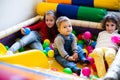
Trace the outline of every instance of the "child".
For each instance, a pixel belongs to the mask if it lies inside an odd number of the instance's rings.
[[[36,49],[43,50],[43,48],[41,42],[45,39],[50,39],[51,42],[53,42],[55,37],[57,34],[57,30],[55,22],[56,22],[56,16],[54,11],[52,10],[50,10],[46,12],[44,16],[44,19],[36,24],[22,28],[21,29],[21,33],[26,36],[24,36],[18,41],[13,44],[9,49],[7,52],[7,54],[14,54],[12,53],[18,50],[18,49],[27,45],[30,45],[30,47]],[[29,34],[27,35],[25,35],[25,28],[29,28],[31,30]]]
[[[79,75],[80,75],[81,69],[75,66],[77,65],[73,62],[79,61],[84,64],[90,64],[90,61],[86,59],[85,54],[85,52],[79,47],[77,45],[75,36],[71,33],[72,31],[72,26],[70,21],[67,17],[63,16],[62,16],[58,18],[56,22],[58,29],[58,30],[60,34],[58,34],[54,41],[54,48],[55,54],[55,58],[63,67],[67,67],[72,69],[71,70]]]
[[[105,73],[106,75],[106,70],[105,63],[106,62],[108,66],[109,67],[113,61],[115,57],[116,53],[116,52],[118,49],[118,45],[112,42],[111,37],[114,35],[118,35],[119,37],[119,33],[118,29],[120,28],[120,24],[119,21],[118,16],[113,13],[110,13],[106,15],[102,22],[102,26],[104,30],[105,31],[103,31],[98,34],[97,43],[95,48],[90,56],[92,56],[94,58],[97,71],[99,77],[104,77]],[[105,62],[103,61],[105,60]]]

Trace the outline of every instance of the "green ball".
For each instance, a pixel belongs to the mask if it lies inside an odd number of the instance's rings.
[[[7,46],[5,46],[6,50],[8,50],[10,48]]]
[[[63,72],[68,74],[72,74],[72,70],[69,68],[64,68]]]
[[[78,40],[77,44],[84,44],[84,41],[82,40]]]
[[[24,47],[22,47],[17,51],[22,52],[25,50]]]
[[[44,50],[47,46],[48,48],[50,44],[46,42],[44,43],[43,44],[43,45]]]
[[[90,78],[90,80],[96,80],[100,77],[92,75],[91,75]]]
[[[72,32],[75,36],[77,34],[75,30],[72,31]]]
[[[93,36],[93,37],[96,42],[98,36],[96,35]]]
[[[46,50],[41,51],[47,56],[48,55]]]

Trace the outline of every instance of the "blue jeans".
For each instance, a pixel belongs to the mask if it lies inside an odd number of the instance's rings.
[[[14,52],[21,48],[22,47],[27,46],[25,45],[29,45],[31,48],[36,49],[43,50],[42,44],[41,43],[42,39],[40,35],[35,31],[31,31],[28,35],[23,36],[20,40],[14,43],[9,49],[10,50]]]
[[[67,67],[71,68],[76,67],[76,63],[74,62],[69,61],[62,57],[59,53],[57,49],[53,50],[55,51],[55,58],[63,67]],[[82,48],[78,46],[78,55],[79,61],[84,60],[86,55],[85,54],[85,53],[82,49]],[[71,50],[69,53],[72,52]]]

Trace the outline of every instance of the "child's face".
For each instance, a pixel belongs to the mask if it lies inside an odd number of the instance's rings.
[[[66,36],[70,34],[72,31],[72,26],[70,22],[68,21],[63,21],[65,22],[61,22],[60,26],[58,27],[58,31],[62,34]]]
[[[107,32],[108,31],[109,33],[113,33],[116,29],[116,24],[111,21],[107,22],[106,22],[105,26]]]
[[[48,14],[50,15],[46,15],[45,18],[45,22],[48,27],[51,28],[54,26],[55,22],[55,20],[52,14]]]

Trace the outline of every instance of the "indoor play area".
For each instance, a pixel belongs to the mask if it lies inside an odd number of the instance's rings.
[[[108,69],[109,69],[108,65],[105,62],[105,66],[106,70],[105,73],[103,72],[101,56],[97,56],[96,54],[91,54],[94,49],[96,44],[96,40],[100,31],[104,31],[101,25],[101,20],[109,13],[114,13],[118,16],[120,17],[120,0],[111,0],[107,1],[103,0],[44,0],[39,2],[35,6],[35,11],[36,15],[35,16],[28,19],[10,27],[6,29],[0,31],[0,80],[98,80],[104,78],[104,74],[106,74]],[[90,64],[86,66],[79,64],[81,63],[76,63],[79,68],[81,68],[81,73],[82,74],[78,75],[75,73],[69,68],[65,68],[62,66],[55,60],[54,55],[54,51],[53,44],[49,39],[45,39],[42,44],[44,50],[42,50],[32,49],[27,46],[21,48],[12,55],[6,55],[7,50],[12,46],[12,44],[19,40],[23,35],[21,34],[20,29],[26,26],[32,25],[43,19],[45,12],[49,10],[54,10],[56,13],[58,17],[63,16],[67,16],[70,20],[72,24],[73,29],[72,33],[76,36],[76,41],[78,46],[79,46],[84,50],[86,54],[86,58],[90,61]],[[31,30],[26,28],[25,32],[28,34],[32,31]],[[95,67],[98,66],[100,67]]]

